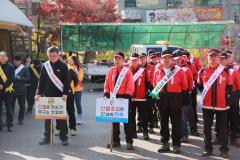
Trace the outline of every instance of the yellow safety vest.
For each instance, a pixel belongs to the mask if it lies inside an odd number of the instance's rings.
[[[0,67],[0,76],[5,84],[6,80],[7,82],[7,78],[1,66]],[[6,86],[5,93],[9,92],[10,93],[12,93],[14,91],[13,87],[13,83],[11,83],[7,88]]]

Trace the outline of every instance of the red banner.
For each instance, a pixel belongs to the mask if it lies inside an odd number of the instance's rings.
[[[196,7],[194,10],[196,16],[199,22],[204,21],[222,21],[223,19],[223,7],[221,6],[213,6],[209,7]]]

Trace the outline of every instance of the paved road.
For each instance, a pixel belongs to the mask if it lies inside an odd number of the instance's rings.
[[[86,91],[83,95],[83,100],[84,124],[77,127],[77,136],[73,137],[69,136],[69,146],[66,147],[62,146],[58,137],[54,137],[54,144],[52,147],[48,146],[41,146],[37,144],[43,137],[43,121],[34,120],[34,116],[27,117],[23,126],[16,125],[16,118],[13,132],[9,134],[6,130],[0,131],[0,160],[123,160],[127,159],[134,160],[153,160],[157,159],[164,160],[166,159],[171,160],[175,159],[180,160],[193,160],[204,159],[201,155],[203,148],[203,138],[197,137],[190,137],[191,143],[182,145],[182,155],[176,155],[171,153],[161,154],[157,153],[160,138],[159,134],[159,129],[154,129],[157,133],[153,135],[150,135],[151,141],[144,141],[141,134],[139,134],[139,139],[134,141],[134,151],[127,151],[125,142],[124,141],[124,136],[122,133],[122,148],[114,150],[111,154],[105,147],[109,140],[110,125],[105,123],[95,123],[95,99],[101,96],[103,92],[97,91]],[[232,147],[231,145],[230,150],[231,159],[240,160],[240,148]],[[219,153],[218,146],[214,146],[214,151],[215,157],[209,158],[215,160],[222,159],[218,157]],[[199,130],[202,134],[202,126],[200,123]],[[202,121],[201,114],[199,111],[200,122]]]

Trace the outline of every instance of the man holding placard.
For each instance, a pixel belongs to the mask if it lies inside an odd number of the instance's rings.
[[[41,71],[41,73],[37,94],[35,97],[36,102],[37,101],[41,100],[41,97],[62,97],[62,98],[66,103],[68,93],[69,91],[70,83],[68,77],[68,69],[67,65],[60,61],[59,58],[59,49],[55,47],[49,47],[47,51],[49,61],[45,62]],[[67,121],[65,120],[57,120],[57,124],[60,130],[59,137],[62,142],[64,146],[68,145],[68,138],[67,136],[68,132]],[[51,120],[46,118],[45,122],[45,126],[44,139],[38,144],[42,145],[51,143],[50,142],[51,131]]]
[[[220,151],[221,155],[220,156],[224,158],[228,158],[228,152],[229,150],[227,146],[228,142],[227,113],[228,115],[228,98],[232,90],[232,78],[228,69],[224,65],[220,64],[220,53],[217,49],[213,49],[208,52],[208,64],[206,68],[200,70],[198,77],[198,88],[202,93],[201,99],[204,125],[204,130],[205,152],[203,152],[203,156],[211,156],[213,151],[212,140],[212,134],[211,129],[213,122],[214,115],[216,114],[216,119],[217,129],[219,133],[219,141],[221,145]]]
[[[170,50],[165,50],[162,54],[162,67],[156,68],[154,75],[153,83],[154,89],[150,94],[154,99],[159,95],[160,99],[157,102],[157,106],[159,107],[160,117],[161,130],[160,130],[162,146],[158,151],[159,153],[166,152],[170,152],[169,143],[170,134],[169,131],[169,118],[171,119],[172,129],[173,151],[176,154],[180,153],[181,140],[180,129],[181,114],[182,98],[183,94],[187,91],[188,86],[186,76],[183,70],[179,67],[173,64],[172,53]]]
[[[124,54],[121,52],[116,52],[114,56],[114,62],[115,66],[109,69],[106,76],[104,87],[104,96],[111,99],[110,100],[110,101],[114,101],[114,99],[119,98],[129,99],[129,104],[131,104],[131,100],[134,90],[134,85],[133,76],[131,72],[128,68],[124,67]],[[133,135],[131,121],[131,114],[127,114],[129,115],[128,119],[128,123],[124,123],[124,129],[126,137],[127,147],[128,150],[131,150],[133,142],[132,137]],[[113,123],[113,142],[112,147],[119,147],[121,146],[120,141],[119,134],[120,136],[120,128],[119,123]],[[131,112],[131,107],[129,107],[129,112]],[[110,146],[109,144],[108,147]]]

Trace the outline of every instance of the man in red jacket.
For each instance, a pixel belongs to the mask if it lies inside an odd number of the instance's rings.
[[[165,50],[162,54],[162,61],[163,67],[156,69],[154,73],[153,86],[155,87],[149,96],[157,97],[155,96],[159,93],[160,99],[156,102],[159,108],[160,114],[161,120],[160,118],[161,129],[160,133],[162,138],[161,137],[162,146],[158,151],[159,153],[166,152],[170,151],[169,144],[168,142],[170,137],[169,130],[169,118],[171,119],[172,129],[173,151],[176,155],[182,151],[180,150],[181,142],[180,127],[181,115],[182,97],[184,93],[186,93],[188,86],[186,76],[183,70],[179,67],[173,64],[172,54],[170,50]]]
[[[147,55],[145,53],[141,53],[139,56],[140,60],[140,66],[144,68],[145,70],[143,71],[147,74],[145,82],[146,84],[146,95],[149,95],[153,88],[152,84],[154,71],[155,71],[155,67],[154,66],[147,63]],[[148,119],[149,133],[154,133],[153,127],[154,129],[154,123],[153,108],[155,107],[155,103],[154,100],[153,100],[147,96],[147,100],[146,105],[147,106],[149,110],[148,115]]]
[[[221,64],[228,68],[230,76],[232,77],[233,84],[232,87],[232,91],[229,98],[229,105],[230,107],[228,113],[228,122],[230,134],[230,144],[236,146],[240,146],[239,138],[238,140],[237,137],[238,124],[239,116],[239,100],[240,82],[240,76],[238,71],[234,69],[234,67],[232,63],[232,55],[227,54],[227,52],[226,51],[222,51],[220,54],[221,60]],[[221,124],[217,123],[216,124],[216,129],[217,135],[216,133],[216,138],[213,143],[214,144],[219,144],[219,129],[218,129]]]
[[[188,128],[189,118],[190,100],[190,91],[192,90],[193,86],[193,77],[192,73],[189,68],[185,65],[183,63],[183,59],[182,52],[179,50],[175,50],[173,54],[174,63],[180,67],[181,67],[185,74],[187,79],[188,86],[186,94],[184,97],[182,97],[181,117],[181,123],[180,127],[181,141],[183,143],[188,143]]]
[[[226,158],[228,157],[228,150],[229,150],[227,146],[228,142],[227,117],[228,101],[228,97],[231,92],[232,88],[232,79],[227,68],[220,64],[220,60],[219,51],[215,49],[211,49],[208,54],[208,63],[207,67],[203,69],[199,72],[198,79],[198,88],[202,93],[202,108],[204,125],[205,147],[205,152],[203,152],[203,156],[211,156],[213,148],[212,145],[212,136],[211,129],[213,122],[214,114],[216,114],[216,123],[218,123],[219,139],[221,146],[220,150],[221,152],[221,157]]]
[[[129,100],[129,104],[131,104],[131,100],[134,92],[134,85],[133,76],[130,70],[129,70],[123,66],[124,64],[124,54],[121,52],[116,52],[114,58],[114,62],[115,66],[109,69],[106,76],[105,80],[104,89],[104,96],[108,98],[112,97],[117,98],[122,98],[127,99]],[[124,123],[124,129],[126,137],[127,147],[128,150],[132,150],[132,146],[133,142],[132,138],[133,134],[132,127],[131,114],[129,114],[128,121],[128,123]],[[113,123],[113,147],[119,147],[121,146],[120,141],[119,134],[120,136],[120,128],[119,123]],[[119,85],[117,85],[117,90],[115,84],[118,84],[117,81],[122,83]],[[129,113],[132,113],[131,112],[131,107],[129,107]],[[117,91],[117,93],[113,92]],[[109,144],[108,147],[110,146]]]
[[[146,83],[147,75],[144,68],[140,67],[139,62],[139,56],[137,53],[133,53],[131,56],[130,61],[130,68],[129,68],[132,72],[135,85],[135,89],[132,100],[131,111],[132,111],[131,114],[133,125],[133,130],[134,134],[133,135],[134,137],[132,138],[137,138],[136,129],[136,109],[138,109],[139,118],[141,123],[141,127],[143,128],[143,137],[145,140],[149,140],[148,129],[148,116],[149,106],[146,106],[146,100],[147,102],[146,95]]]

